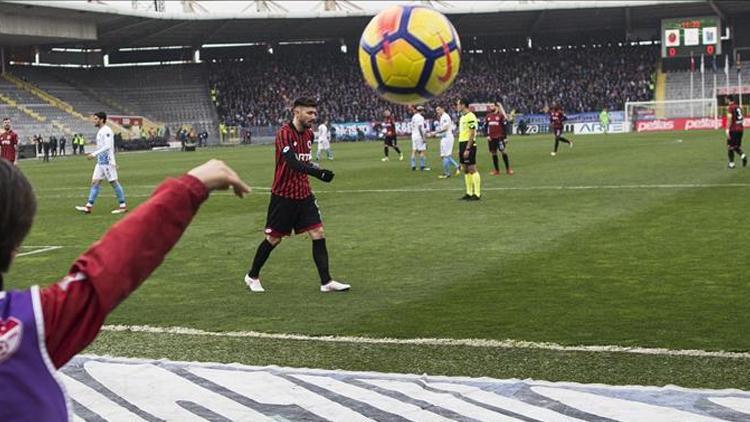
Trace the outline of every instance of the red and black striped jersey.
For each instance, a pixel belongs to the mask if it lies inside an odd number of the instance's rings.
[[[485,120],[486,124],[488,137],[491,139],[503,139],[506,137],[504,123],[505,125],[505,116],[501,113],[490,113],[485,116]]]
[[[743,121],[743,116],[742,111],[737,104],[731,103],[728,108],[728,119],[727,124],[730,132],[744,132]]]
[[[565,118],[564,112],[560,109],[556,109],[549,112],[550,117],[550,121],[551,125],[554,129],[562,129]]]
[[[275,140],[276,150],[276,165],[272,191],[274,195],[292,199],[304,199],[311,195],[311,190],[307,174],[294,170],[288,166],[283,154],[290,149],[295,153],[297,160],[307,165],[311,160],[311,148],[314,137],[313,132],[309,127],[302,132],[297,131],[291,122],[280,127]]]
[[[17,135],[14,131],[11,130],[0,133],[0,157],[4,158],[11,162],[15,162],[18,145],[19,141]]]
[[[385,136],[391,137],[395,137],[396,135],[396,128],[395,123],[393,117],[386,117],[383,122],[382,125],[385,131]]]

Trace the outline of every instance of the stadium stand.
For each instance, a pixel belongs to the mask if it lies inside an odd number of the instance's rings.
[[[199,131],[206,130],[211,132],[215,126],[215,115],[209,97],[207,80],[204,67],[197,65],[173,66],[81,69],[66,69],[59,73],[72,84],[81,87],[87,87],[101,95],[122,106],[121,112],[126,114],[141,115],[155,121],[163,123],[172,129],[185,124],[193,126]]]
[[[89,138],[94,134],[92,125],[84,120],[77,118],[45,101],[32,93],[3,78],[0,82],[0,93],[6,96],[23,107],[39,115],[41,119],[29,118],[28,113],[13,113],[14,118],[14,126],[23,133],[28,134],[27,138],[34,134],[40,134],[47,137],[53,134],[59,135],[65,132],[69,134],[75,132],[82,133]]]
[[[686,69],[681,71],[675,71],[667,72],[666,76],[666,98],[670,100],[680,100],[694,98],[700,98],[701,92],[701,75],[698,69],[693,75],[694,83],[693,93],[691,96],[690,87],[690,71]],[[712,97],[713,83],[713,71],[710,66],[707,66],[705,76],[705,91],[707,97]],[[727,78],[723,70],[723,66],[719,66],[716,73],[717,77],[717,88],[721,89],[726,86]],[[737,73],[734,67],[731,67],[728,78],[730,87],[737,87]],[[750,69],[742,69],[742,81],[750,81]]]
[[[656,47],[613,47],[593,49],[581,48],[559,50],[539,50],[465,54],[461,74],[447,95],[449,100],[465,94],[477,101],[502,100],[508,109],[514,108],[523,113],[539,112],[553,100],[563,105],[569,112],[598,110],[605,106],[620,110],[626,101],[643,101],[652,99],[658,52]],[[369,121],[381,118],[383,108],[392,108],[399,119],[407,115],[407,108],[390,105],[380,99],[363,83],[353,54],[344,54],[328,46],[296,46],[281,48],[271,56],[263,50],[241,61],[234,60],[210,64],[208,74],[210,85],[218,90],[219,101],[218,110],[222,122],[230,126],[239,125],[261,126],[277,124],[286,117],[285,103],[289,102],[291,93],[306,92],[320,99],[322,112],[335,121]],[[300,70],[299,62],[308,63],[304,72]]]
[[[86,116],[101,109],[111,114],[143,116],[153,121],[166,124],[174,134],[176,129],[185,125],[191,126],[199,132],[205,130],[216,139],[216,113],[209,99],[205,69],[201,66],[182,65],[144,68],[111,68],[77,69],[16,66],[12,69],[13,74],[72,106],[78,112]],[[27,105],[49,119],[58,119],[73,131],[82,133],[90,140],[95,133],[93,126],[88,122],[74,117],[57,108],[39,103],[43,101],[3,80],[0,86],[0,94],[5,89],[22,104]]]

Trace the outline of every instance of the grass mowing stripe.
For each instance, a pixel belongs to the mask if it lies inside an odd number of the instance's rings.
[[[285,340],[296,340],[318,342],[368,344],[424,345],[435,346],[457,346],[514,349],[533,349],[572,352],[611,353],[623,353],[672,356],[714,357],[736,359],[750,359],[750,352],[735,352],[692,350],[675,350],[663,348],[625,347],[616,345],[566,346],[554,343],[513,340],[430,338],[399,339],[395,338],[380,338],[349,336],[312,336],[297,334],[266,333],[253,331],[215,332],[183,327],[160,327],[137,325],[104,325],[101,330],[115,332],[136,332],[145,333],[221,337],[251,338]]]

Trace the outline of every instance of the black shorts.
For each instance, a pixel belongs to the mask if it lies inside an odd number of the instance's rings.
[[[729,149],[733,149],[740,148],[742,143],[742,139],[743,133],[742,131],[735,131],[733,132],[729,132],[729,139],[727,140],[727,144]]]
[[[506,146],[505,141],[505,139],[499,138],[497,139],[490,139],[488,142],[489,150],[491,153],[495,153],[498,151],[504,152]]]
[[[274,237],[282,237],[290,235],[294,231],[297,235],[322,226],[322,220],[315,196],[311,194],[308,198],[300,200],[291,199],[272,194],[268,209],[265,233]]]
[[[553,131],[555,139],[562,137],[563,130],[560,128],[553,128]]]
[[[395,136],[386,136],[384,139],[385,145],[388,146],[397,146],[397,137]]]
[[[469,151],[468,158],[464,158],[464,153],[469,142],[459,142],[459,158],[461,164],[470,165],[476,165],[476,143]]]

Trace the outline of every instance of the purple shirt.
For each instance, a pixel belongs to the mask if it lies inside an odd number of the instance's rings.
[[[57,375],[46,349],[44,331],[44,323],[38,286],[34,286],[28,290],[20,291],[0,292],[0,421],[67,421],[72,414],[63,385]]]

